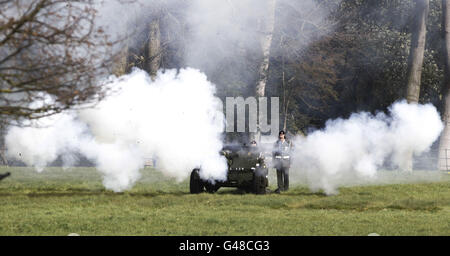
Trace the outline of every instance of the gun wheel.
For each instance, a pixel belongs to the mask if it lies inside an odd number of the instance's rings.
[[[255,172],[255,173],[253,181],[253,189],[255,194],[266,194],[266,188],[268,184],[267,179],[265,175],[265,172],[261,170],[259,170]]]

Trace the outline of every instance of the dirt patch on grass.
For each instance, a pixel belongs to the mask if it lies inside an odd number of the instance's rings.
[[[400,200],[393,203],[387,206],[386,208],[400,210],[406,210],[433,211],[437,211],[442,209],[436,205],[438,204],[434,201],[420,200],[412,198],[407,198],[409,199]]]
[[[338,200],[322,200],[315,202],[305,204],[303,208],[310,209],[324,209],[345,210],[352,210],[361,211],[368,210],[370,205],[370,201],[364,200],[359,199],[359,200],[350,201]]]
[[[352,198],[351,200],[347,199],[335,199],[333,200],[327,199],[304,203],[285,204],[281,207],[288,209],[301,209],[324,210],[334,210],[357,211],[366,211],[395,210],[425,211],[430,211],[434,212],[442,209],[436,201],[426,200],[422,200],[411,198],[396,201],[392,203],[377,200],[373,200],[361,198]]]

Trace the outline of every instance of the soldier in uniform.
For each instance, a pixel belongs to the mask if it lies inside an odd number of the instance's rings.
[[[259,164],[263,164],[264,162],[264,158],[262,153],[259,149],[255,140],[254,140],[250,142],[250,146],[249,151],[258,161]]]
[[[285,137],[285,133],[283,130],[279,132],[279,139],[275,143],[273,152],[274,166],[277,172],[277,181],[278,187],[274,192],[279,193],[282,191],[287,191],[289,188],[289,171],[291,158],[290,160],[290,154],[292,147],[291,142]]]

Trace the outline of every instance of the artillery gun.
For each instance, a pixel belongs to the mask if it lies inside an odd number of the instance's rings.
[[[196,168],[192,170],[190,178],[190,192],[194,194],[204,192],[215,193],[220,187],[236,187],[248,192],[252,192],[256,194],[265,194],[268,186],[268,169],[265,163],[264,158],[260,152],[259,153],[256,147],[236,145],[229,145],[224,147],[220,154],[224,155],[227,159],[227,177],[226,181],[220,181],[216,180],[212,181],[205,181],[200,178],[200,172],[201,168]]]

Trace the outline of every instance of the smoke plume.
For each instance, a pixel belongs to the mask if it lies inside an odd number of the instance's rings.
[[[417,104],[410,104],[402,101],[393,104],[389,109],[389,115],[382,113],[375,115],[366,112],[354,114],[348,119],[339,119],[327,121],[325,129],[313,132],[306,137],[295,137],[294,142],[295,150],[292,171],[300,175],[312,190],[316,191],[321,189],[328,194],[335,194],[339,186],[351,184],[358,180],[370,180],[375,178],[385,162],[388,161],[399,170],[412,170],[412,157],[417,156],[429,150],[433,142],[437,139],[443,128],[443,124],[435,107],[430,104],[423,105]]]
[[[221,137],[224,127],[224,119],[219,101],[214,96],[215,88],[200,71],[192,69],[183,69],[178,72],[171,70],[159,74],[153,83],[145,71],[136,70],[129,75],[111,79],[104,85],[112,90],[111,95],[99,103],[96,107],[75,112],[65,113],[43,119],[29,127],[12,127],[5,138],[9,156],[22,161],[40,171],[59,156],[66,156],[75,153],[80,153],[95,163],[97,168],[104,176],[103,182],[106,188],[118,191],[129,189],[140,177],[139,170],[144,167],[146,158],[157,158],[158,164],[164,173],[179,180],[185,179],[193,168],[201,166],[202,170],[200,174],[203,179],[225,180],[226,176],[226,161],[218,154],[222,146]]]

